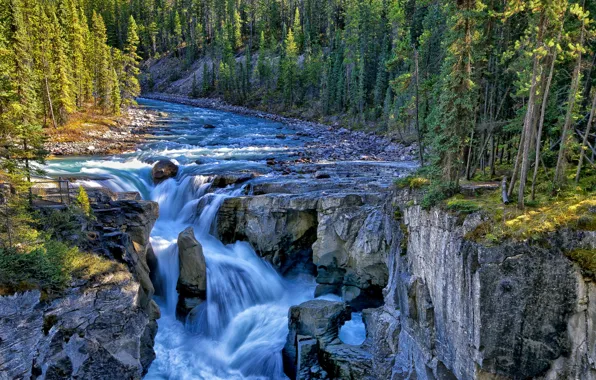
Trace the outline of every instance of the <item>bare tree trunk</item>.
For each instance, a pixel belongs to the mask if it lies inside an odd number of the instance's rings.
[[[578,55],[573,74],[572,81],[569,93],[567,113],[561,136],[561,141],[554,178],[553,180],[555,187],[561,185],[565,182],[565,169],[567,162],[566,156],[567,154],[567,145],[568,133],[570,129],[573,117],[573,111],[576,99],[576,94],[578,90],[582,59],[581,51],[578,51]],[[580,40],[580,45],[583,45],[584,41],[584,22],[582,21]]]
[[[595,92],[589,118],[586,129],[580,149],[580,155],[576,173],[575,181],[576,187],[578,183],[580,176],[586,148],[591,127],[596,109],[596,90]]]
[[[421,167],[424,167],[423,150],[422,139],[419,122],[419,77],[418,54],[418,50],[416,49],[414,50],[415,72],[415,91],[416,103],[415,107],[416,117],[416,127],[417,131],[418,143],[419,156]]]
[[[540,59],[535,51],[533,59],[532,79],[526,114],[524,120],[524,131],[525,137],[523,146],[519,188],[518,191],[518,208],[523,209],[524,207],[524,202],[525,188],[528,174],[530,159],[530,155],[534,109],[536,101],[536,89],[538,80],[537,79],[540,74],[541,69],[540,64]],[[542,37],[545,21],[545,15],[541,15],[539,34],[536,44],[538,48],[542,43]]]
[[[521,161],[522,149],[525,137],[525,129],[523,129],[520,138],[518,149],[516,156],[514,167],[512,174],[511,180],[508,191],[507,196],[511,197],[517,178],[517,174]]]
[[[552,58],[549,75],[546,83],[542,101],[541,110],[539,121],[539,126],[536,138],[536,146],[535,153],[534,170],[532,179],[531,194],[531,199],[534,200],[535,198],[535,188],[537,175],[539,167],[540,156],[542,140],[542,135],[546,110],[547,106],[547,102],[554,72],[554,68],[557,54],[557,50],[556,46],[560,40],[561,36],[561,31],[560,31],[557,38],[557,44],[555,44],[555,48],[553,49]]]

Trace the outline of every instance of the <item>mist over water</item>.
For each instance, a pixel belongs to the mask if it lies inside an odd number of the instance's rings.
[[[304,138],[293,140],[282,140],[275,137],[278,133],[289,133],[282,124],[233,114],[141,99],[141,105],[167,112],[170,120],[154,132],[159,136],[135,152],[111,157],[70,158],[50,161],[46,167],[47,173],[55,175],[81,174],[95,178],[84,181],[87,186],[104,186],[116,191],[138,191],[144,199],[158,202],[160,214],[151,235],[151,242],[158,260],[157,301],[161,309],[155,345],[156,358],[150,368],[146,379],[284,379],[281,352],[287,333],[287,316],[289,307],[313,298],[315,283],[311,276],[284,279],[245,242],[225,245],[210,233],[218,210],[225,198],[239,195],[245,190],[240,186],[213,190],[211,182],[215,174],[242,170],[259,171],[268,175],[265,158],[291,156],[294,150],[305,142]],[[207,266],[207,300],[191,313],[185,322],[177,320],[175,314],[177,299],[176,285],[179,274],[177,238],[189,225],[193,227],[197,240],[202,244]],[[170,159],[181,167],[177,176],[154,186],[150,175],[154,161],[164,158]],[[216,129],[203,129],[205,123],[214,124]]]

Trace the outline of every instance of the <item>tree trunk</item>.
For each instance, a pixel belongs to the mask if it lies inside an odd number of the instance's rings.
[[[524,202],[525,188],[528,174],[530,159],[530,155],[534,109],[536,101],[536,89],[538,80],[537,79],[540,74],[541,69],[538,54],[534,52],[533,60],[532,79],[526,114],[524,120],[524,131],[525,137],[523,146],[523,150],[521,155],[522,159],[520,175],[520,180],[518,192],[518,208],[523,209],[524,207]],[[545,23],[545,17],[543,13],[540,20],[539,33],[536,45],[537,49],[542,43],[542,36]]]
[[[542,101],[541,110],[539,121],[539,125],[537,134],[536,139],[536,144],[534,165],[534,169],[532,181],[531,192],[531,199],[534,200],[535,198],[535,190],[536,180],[540,162],[540,156],[542,140],[542,135],[546,110],[547,106],[547,102],[554,72],[554,67],[556,62],[557,50],[556,46],[560,40],[561,36],[561,31],[560,31],[557,38],[557,43],[553,49],[552,58],[549,74],[545,87]]]
[[[418,50],[416,49],[414,50],[415,72],[415,94],[416,102],[415,106],[416,110],[415,109],[416,115],[416,125],[418,141],[419,156],[421,167],[424,167],[423,150],[422,139],[419,122],[419,77],[418,54]]]
[[[575,180],[575,184],[577,187],[579,180],[580,176],[586,148],[591,127],[596,109],[596,90],[595,92],[589,118],[586,129],[580,149],[580,154]]]
[[[572,81],[569,93],[567,113],[561,136],[561,141],[553,183],[555,187],[563,185],[565,181],[565,169],[567,162],[566,156],[567,154],[567,145],[568,135],[573,119],[573,111],[575,104],[581,70],[582,56],[581,51],[577,51],[578,56],[573,74]],[[580,45],[583,45],[584,41],[584,23],[582,22],[580,37]]]

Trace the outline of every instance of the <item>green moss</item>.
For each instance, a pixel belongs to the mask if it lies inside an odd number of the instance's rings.
[[[566,256],[578,264],[586,275],[596,280],[596,249],[576,249],[571,251],[566,252]]]
[[[480,205],[476,202],[472,200],[460,199],[451,199],[447,201],[446,208],[451,211],[459,213],[468,214],[473,213],[481,209]]]

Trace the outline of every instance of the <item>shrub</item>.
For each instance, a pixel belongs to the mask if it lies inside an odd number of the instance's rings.
[[[77,247],[70,247],[61,242],[50,240],[45,242],[42,247],[27,252],[23,252],[13,248],[7,249],[0,249],[0,294],[5,293],[9,294],[18,291],[23,291],[37,288],[46,291],[59,291],[67,287],[73,278],[91,279],[97,276],[118,270],[123,268],[123,265],[96,255],[82,252]]]
[[[76,199],[76,203],[83,213],[85,215],[88,217],[91,215],[91,207],[88,195],[84,188],[81,186],[79,186],[79,191]]]
[[[426,178],[418,176],[409,176],[398,179],[395,183],[398,188],[419,189],[428,186],[431,182]]]
[[[457,193],[458,188],[454,185],[437,181],[432,182],[424,196],[421,201],[421,205],[424,209],[428,209],[432,207]]]

